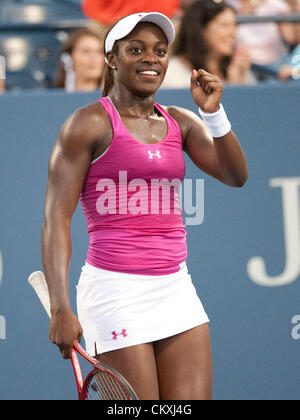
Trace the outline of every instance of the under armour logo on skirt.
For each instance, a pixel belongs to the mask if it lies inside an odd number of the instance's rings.
[[[120,336],[127,337],[127,331],[126,329],[122,329],[122,331],[120,332],[113,331],[112,333],[113,337],[114,341],[115,340]]]
[[[160,151],[156,150],[156,153],[152,153],[151,151],[148,151],[149,157],[151,159],[153,159],[153,157],[158,157],[156,158],[160,159],[163,157],[160,155]]]

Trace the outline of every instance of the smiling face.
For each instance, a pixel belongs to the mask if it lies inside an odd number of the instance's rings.
[[[82,80],[99,80],[103,72],[104,66],[104,57],[102,44],[101,40],[93,36],[89,35],[84,35],[77,41],[74,48],[72,52],[72,56],[73,60],[74,70],[78,78]]]
[[[237,29],[236,16],[233,10],[227,9],[217,15],[207,26],[204,31],[204,36],[211,52],[221,57],[226,56],[230,56],[233,54],[235,46],[237,33]]]
[[[116,67],[114,74],[114,82],[116,87],[122,85],[131,92],[139,96],[146,97],[154,94],[163,82],[168,66],[169,59],[168,56],[168,44],[166,36],[158,26],[150,23],[139,23],[136,27],[128,36],[118,41],[118,54],[108,53],[108,58],[110,65]]]

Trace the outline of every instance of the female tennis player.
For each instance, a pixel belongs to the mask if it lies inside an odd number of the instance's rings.
[[[248,173],[245,157],[221,103],[223,85],[217,77],[200,69],[194,70],[191,76],[191,93],[203,119],[183,108],[161,106],[155,102],[155,95],[163,81],[168,65],[168,47],[174,39],[174,27],[167,17],[158,13],[140,13],[123,18],[109,32],[105,40],[106,72],[103,96],[99,101],[81,108],[69,117],[62,128],[51,155],[49,165],[49,179],[45,205],[45,218],[42,231],[43,263],[50,296],[52,316],[49,335],[53,343],[57,344],[64,358],[69,358],[73,342],[84,335],[87,351],[120,372],[131,384],[141,400],[210,400],[212,396],[212,365],[209,326],[209,320],[192,283],[186,263],[187,254],[186,233],[181,213],[176,208],[178,188],[172,188],[169,211],[163,211],[167,206],[161,195],[155,196],[152,188],[161,180],[172,186],[174,180],[183,180],[185,173],[183,150],[188,154],[197,167],[229,186],[240,187],[247,181]],[[87,258],[77,288],[78,319],[71,311],[68,292],[68,273],[71,254],[70,224],[79,198],[86,216],[90,240]]]

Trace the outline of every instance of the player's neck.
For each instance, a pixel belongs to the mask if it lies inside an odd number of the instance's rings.
[[[154,110],[155,94],[148,97],[142,97],[138,96],[127,90],[119,89],[114,88],[109,95],[110,98],[115,106],[118,110],[120,114],[125,113],[123,114],[131,115],[140,116],[144,118],[150,117],[154,114]]]

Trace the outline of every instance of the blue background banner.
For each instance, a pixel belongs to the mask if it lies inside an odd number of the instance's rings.
[[[204,179],[205,215],[202,225],[187,225],[189,257],[188,266],[199,295],[210,317],[214,364],[214,398],[219,400],[276,399],[299,399],[300,379],[299,353],[300,349],[300,287],[300,171],[299,160],[300,144],[299,125],[300,85],[270,86],[225,88],[223,103],[247,157],[250,175],[248,183],[241,189],[230,188],[204,174],[185,156],[187,167],[186,179]],[[97,94],[68,94],[55,91],[12,95],[6,94],[0,97],[0,177],[1,181],[0,226],[0,399],[47,400],[76,398],[76,389],[70,362],[62,360],[58,351],[48,340],[48,318],[26,280],[30,272],[41,269],[40,233],[43,216],[43,206],[47,181],[47,167],[49,156],[59,130],[64,121],[75,109],[97,99]],[[88,247],[86,223],[79,205],[72,222],[73,251],[70,272],[70,289],[72,304],[75,311],[75,289]],[[185,107],[198,112],[188,91],[161,91],[157,97],[158,103]]]

